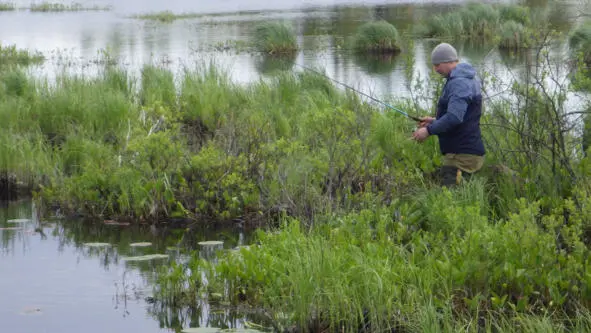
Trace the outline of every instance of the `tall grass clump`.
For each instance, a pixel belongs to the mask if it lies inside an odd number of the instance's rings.
[[[292,29],[284,23],[278,22],[265,22],[255,26],[253,34],[253,44],[258,51],[270,54],[290,54],[296,52],[298,48],[296,36]]]
[[[140,101],[141,105],[148,106],[162,105],[172,110],[176,110],[177,100],[177,94],[175,85],[173,75],[169,70],[151,65],[144,65],[141,72],[141,80]]]
[[[45,58],[40,52],[34,52],[27,50],[18,49],[15,45],[10,45],[4,46],[0,45],[0,67],[7,65],[24,65],[37,64],[43,62]]]
[[[575,55],[580,53],[585,63],[590,64],[591,62],[591,20],[586,20],[581,24],[576,27],[571,33],[569,37],[569,44],[571,52]]]
[[[199,16],[199,14],[186,13],[180,14],[176,14],[171,11],[161,11],[163,12],[151,13],[132,16],[135,18],[145,20],[149,20],[158,21],[164,23],[171,23],[176,20],[183,19],[194,18]]]
[[[504,5],[499,8],[499,12],[500,18],[502,22],[510,21],[514,21],[521,24],[525,26],[529,25],[531,22],[531,13],[529,8],[524,6],[514,5]]]
[[[399,34],[395,26],[386,21],[383,20],[379,21],[366,23],[359,27],[354,38],[353,45],[354,49],[358,52],[369,52],[388,53],[400,51],[400,45]]]
[[[12,11],[16,10],[16,5],[13,3],[0,3],[0,11]]]
[[[526,37],[526,28],[520,23],[511,20],[503,23],[500,28],[499,39],[499,47],[503,49],[519,49],[523,47],[528,47],[531,40]]]
[[[95,6],[87,7],[82,4],[78,3],[72,3],[68,5],[61,3],[41,2],[43,3],[31,4],[29,9],[33,12],[56,12],[89,11],[106,11],[112,9],[107,6]]]
[[[450,39],[468,39],[472,41],[483,42],[495,41],[500,48],[518,49],[530,47],[531,32],[532,26],[530,10],[526,7],[515,5],[507,5],[497,6],[489,4],[471,3],[458,10],[441,15],[437,15],[427,21],[426,25],[417,28],[420,34],[429,37],[434,37]]]

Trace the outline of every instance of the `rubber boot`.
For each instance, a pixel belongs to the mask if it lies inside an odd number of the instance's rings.
[[[450,187],[458,185],[462,183],[462,181],[467,180],[471,178],[471,174],[464,172],[460,169],[456,167],[452,166],[442,166],[439,171],[439,177],[440,185]]]

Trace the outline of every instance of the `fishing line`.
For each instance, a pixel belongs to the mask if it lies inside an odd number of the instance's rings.
[[[418,117],[410,115],[408,113],[401,110],[389,104],[379,100],[354,88],[344,83],[338,81],[320,72],[313,69],[297,63],[294,64],[307,70],[311,71],[328,79],[334,82],[352,90],[368,98],[389,108],[415,121],[420,122],[423,120]]]

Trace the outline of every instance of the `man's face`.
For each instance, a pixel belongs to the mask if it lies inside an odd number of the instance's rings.
[[[435,65],[433,65],[433,69],[438,73],[444,77],[447,77],[452,70],[454,66],[453,67],[454,63],[449,62],[447,63],[442,63]]]

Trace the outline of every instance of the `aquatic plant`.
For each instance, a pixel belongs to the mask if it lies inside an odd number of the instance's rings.
[[[354,38],[353,45],[354,49],[358,52],[373,52],[388,53],[400,51],[400,45],[399,34],[396,28],[390,23],[383,20],[373,22],[368,22],[362,25],[358,28]]]
[[[259,24],[254,28],[252,40],[255,47],[258,51],[270,54],[288,54],[296,52],[298,48],[296,37],[292,29],[286,24],[279,22],[265,22]]]
[[[45,57],[39,52],[33,52],[28,50],[22,49],[17,49],[16,45],[8,45],[4,46],[0,45],[0,66],[11,65],[17,64],[18,65],[23,65],[36,64],[44,61]]]
[[[158,21],[164,23],[170,23],[176,20],[183,19],[195,18],[201,16],[201,14],[189,13],[176,14],[171,11],[163,11],[159,12],[153,13],[135,15],[131,17],[144,20],[149,20]]]
[[[487,42],[496,40],[501,48],[509,48],[514,49],[531,47],[532,37],[528,32],[531,26],[531,13],[527,7],[515,5],[502,5],[498,6],[480,3],[470,3],[459,10],[440,15],[436,15],[428,20],[424,25],[419,25],[414,31],[422,36],[455,39],[469,39],[474,41]]]
[[[503,23],[500,29],[499,40],[499,48],[506,49],[517,49],[528,46],[531,40],[528,36],[525,27],[520,23],[511,20]]]
[[[16,10],[16,5],[13,3],[0,3],[0,11],[11,11]]]
[[[591,63],[591,20],[587,20],[575,28],[571,33],[569,37],[569,45],[573,54],[581,53],[584,61],[587,63]]]
[[[73,3],[69,5],[61,3],[42,2],[40,3],[31,4],[29,9],[33,12],[55,12],[78,11],[106,11],[112,8],[108,6],[85,6],[80,3]]]
[[[514,5],[504,5],[499,8],[499,12],[500,18],[502,22],[513,21],[521,24],[525,26],[529,25],[531,22],[531,13],[529,8],[524,6]]]

